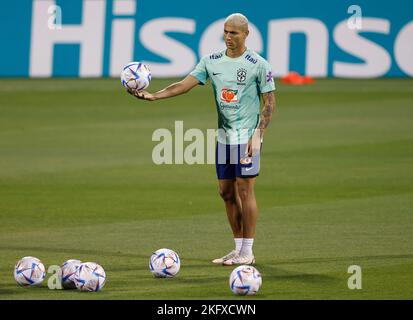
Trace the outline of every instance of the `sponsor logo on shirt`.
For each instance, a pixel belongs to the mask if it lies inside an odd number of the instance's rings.
[[[221,91],[221,101],[224,101],[228,103],[231,102],[238,102],[238,98],[237,96],[238,90],[223,88]]]
[[[258,60],[252,57],[251,55],[247,54],[245,57],[246,60],[254,64],[256,64]]]
[[[223,111],[225,110],[231,112],[236,112],[242,107],[238,104],[227,104],[223,102],[220,102],[220,110]]]
[[[220,59],[223,55],[222,53],[221,53],[217,54],[212,54],[208,57],[212,60]]]

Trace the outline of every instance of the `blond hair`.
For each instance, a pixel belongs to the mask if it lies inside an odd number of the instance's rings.
[[[230,15],[225,19],[225,23],[227,23],[241,28],[245,30],[248,30],[248,21],[247,17],[240,13],[234,13]]]

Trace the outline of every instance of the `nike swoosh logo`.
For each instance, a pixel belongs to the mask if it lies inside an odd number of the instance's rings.
[[[249,171],[254,168],[252,167],[248,167],[250,168],[245,168],[246,171]]]
[[[217,73],[213,72],[213,76],[215,76],[220,74],[222,73]]]

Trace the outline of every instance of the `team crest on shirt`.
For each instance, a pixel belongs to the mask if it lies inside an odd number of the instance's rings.
[[[247,70],[243,68],[241,68],[237,70],[237,79],[238,85],[244,85],[246,80],[247,74]]]
[[[221,101],[224,101],[228,103],[231,102],[238,102],[238,98],[237,93],[238,95],[238,90],[223,88],[221,91]]]
[[[247,74],[247,70],[243,68],[241,68],[237,70],[237,81],[240,82],[245,82]]]

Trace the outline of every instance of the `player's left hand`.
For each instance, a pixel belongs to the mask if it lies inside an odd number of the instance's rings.
[[[263,132],[259,129],[255,129],[254,133],[248,142],[247,151],[249,157],[250,157],[254,156],[260,152],[262,139]]]

